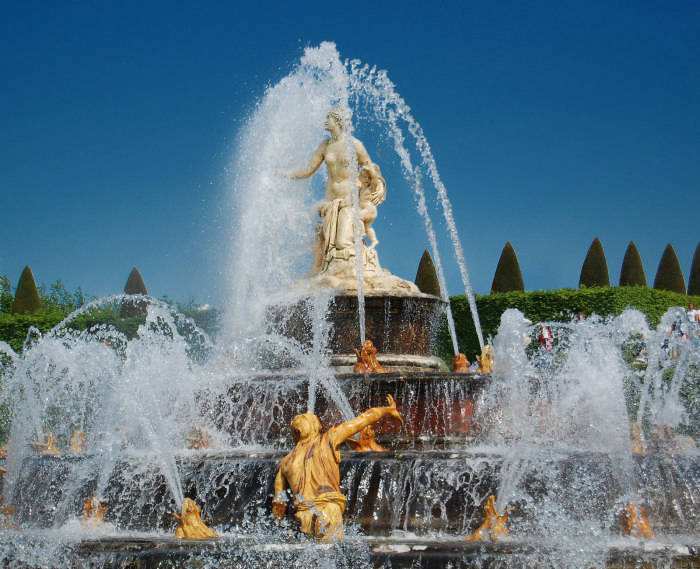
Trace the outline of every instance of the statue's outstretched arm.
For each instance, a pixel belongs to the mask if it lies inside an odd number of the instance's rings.
[[[282,473],[282,469],[279,468],[274,483],[273,510],[273,514],[276,518],[281,519],[286,515],[287,502],[285,492],[288,486],[286,479]]]
[[[300,169],[291,171],[285,174],[286,176],[297,179],[308,178],[316,172],[324,160],[324,157],[326,145],[326,141],[321,143],[305,169]]]
[[[395,401],[391,395],[387,395],[388,406],[371,408],[359,415],[355,418],[331,429],[333,432],[332,439],[336,448],[340,446],[343,442],[369,425],[374,423],[385,416],[391,416],[398,420],[403,424],[403,420],[400,415],[396,407]]]

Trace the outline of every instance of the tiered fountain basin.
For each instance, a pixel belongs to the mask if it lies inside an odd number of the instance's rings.
[[[213,409],[232,422],[219,425],[233,436],[241,436],[240,425],[249,424],[246,439],[261,445],[250,449],[181,451],[176,457],[184,493],[202,506],[202,517],[224,537],[215,541],[185,542],[169,537],[176,526],[170,513],[178,508],[156,461],[143,454],[115,463],[102,498],[115,531],[95,536],[87,532],[74,542],[57,567],[97,566],[123,569],[165,567],[263,567],[285,563],[295,567],[314,566],[314,555],[337,556],[350,566],[354,559],[365,566],[398,568],[423,567],[546,567],[551,542],[529,532],[533,505],[516,503],[510,519],[512,538],[500,543],[464,541],[483,519],[482,504],[498,488],[507,449],[485,447],[480,440],[481,427],[473,420],[479,413],[480,395],[492,379],[488,374],[392,373],[378,375],[344,374],[337,379],[355,409],[381,405],[387,393],[393,395],[406,422],[401,428],[386,420],[376,424],[377,440],[392,450],[383,453],[342,450],[341,485],[348,500],[344,516],[347,538],[334,546],[317,544],[298,533],[291,511],[281,528],[271,518],[273,482],[279,463],[290,447],[289,418],[305,409],[307,380],[299,376],[260,377],[243,383],[233,379],[224,393],[200,392],[201,412]],[[697,453],[674,454],[657,452],[633,456],[634,478],[640,482],[636,494],[645,505],[649,521],[663,540],[646,542],[620,536],[606,546],[605,561],[608,567],[700,567],[700,508],[700,464]],[[568,509],[573,523],[580,523],[582,533],[589,518],[615,518],[625,494],[616,475],[618,457],[598,452],[577,452],[542,447],[536,458],[549,475],[543,480],[534,471],[524,483],[535,500],[553,500],[552,508]],[[14,495],[15,522],[32,532],[51,531],[68,525],[97,487],[98,454],[38,456],[25,460]],[[325,427],[340,421],[335,405],[320,393],[315,408]],[[551,496],[547,483],[566,490]]]
[[[390,371],[438,371],[441,366],[440,360],[434,356],[433,343],[439,328],[446,308],[446,302],[435,296],[416,292],[404,294],[371,292],[364,296],[365,337],[371,339],[378,352],[378,357],[385,368]],[[362,345],[358,306],[359,302],[357,294],[338,294],[330,298],[326,319],[332,324],[329,332],[328,349],[331,354],[331,364],[340,372],[351,372],[357,358],[354,350]],[[313,321],[309,316],[309,299],[296,302],[293,306],[286,305],[270,308],[275,329],[304,346],[310,346],[313,341]]]

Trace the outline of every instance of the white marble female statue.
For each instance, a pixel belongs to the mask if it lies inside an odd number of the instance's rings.
[[[376,206],[383,201],[386,194],[386,184],[377,165],[372,163],[368,153],[361,141],[347,134],[340,108],[328,112],[324,127],[331,135],[321,142],[306,168],[290,171],[285,176],[297,179],[307,178],[313,175],[325,161],[328,172],[328,178],[325,191],[325,198],[317,208],[322,220],[314,248],[314,263],[309,275],[317,278],[319,284],[336,288],[357,289],[355,236],[353,220],[353,191],[357,192],[360,209],[360,222],[364,225],[361,234],[367,235],[371,246],[367,248],[362,241],[362,265],[364,269],[364,284],[371,289],[400,289],[418,291],[414,284],[393,276],[380,268],[375,248],[378,242],[371,225],[376,217]],[[352,180],[352,171],[355,159],[359,171],[356,185]]]

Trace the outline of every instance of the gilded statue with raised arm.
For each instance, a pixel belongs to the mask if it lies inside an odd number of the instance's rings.
[[[274,484],[273,514],[280,519],[284,517],[290,493],[296,517],[300,522],[302,533],[328,541],[342,538],[343,524],[342,520],[346,499],[340,489],[340,445],[354,435],[385,416],[392,417],[404,423],[392,397],[387,395],[388,405],[370,409],[351,420],[331,428],[322,434],[320,422],[317,416],[309,412],[296,416],[291,422],[291,431],[296,445],[293,451],[281,460]]]

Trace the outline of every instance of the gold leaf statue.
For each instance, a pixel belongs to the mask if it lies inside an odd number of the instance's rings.
[[[363,452],[386,452],[387,449],[378,444],[375,439],[375,432],[371,425],[368,425],[361,431],[357,439],[350,438],[346,441],[352,450]]]
[[[8,451],[9,449],[9,444],[8,446],[7,444],[1,447],[0,448],[0,458],[7,458]]]
[[[490,494],[484,507],[485,519],[476,531],[465,540],[468,541],[482,541],[487,539],[493,542],[497,542],[503,537],[508,537],[510,533],[506,525],[510,510],[506,510],[503,514],[499,514],[495,506],[496,497]]]
[[[285,516],[290,493],[296,517],[301,524],[301,530],[306,534],[327,541],[333,541],[342,538],[343,525],[342,516],[345,509],[346,499],[340,489],[340,445],[354,435],[384,417],[389,416],[403,422],[392,397],[387,395],[388,406],[371,408],[350,421],[332,427],[322,434],[320,421],[317,416],[309,412],[295,417],[291,422],[291,434],[297,446],[281,460],[274,484],[273,515],[279,519]]]
[[[477,355],[476,358],[479,363],[479,366],[477,370],[480,373],[493,373],[493,358],[492,349],[491,345],[487,344],[484,348],[483,352],[481,356]]]
[[[83,525],[99,525],[104,523],[104,516],[107,510],[96,497],[92,496],[83,505],[84,515],[82,521]]]
[[[624,535],[635,537],[641,539],[650,539],[654,537],[654,533],[648,521],[644,507],[630,502],[627,505],[622,512],[621,519]]]
[[[220,536],[209,528],[202,520],[200,514],[200,509],[191,498],[184,498],[182,506],[182,514],[171,513],[178,521],[178,525],[174,537],[178,539],[194,540],[216,538]]]
[[[48,431],[45,435],[45,442],[29,442],[29,445],[36,451],[42,454],[51,455],[60,455],[61,451],[56,447],[56,440],[55,436],[52,431]]]
[[[87,448],[87,440],[85,432],[81,430],[75,430],[72,435],[69,442],[69,446],[72,453],[76,454],[80,454],[84,452]]]
[[[376,359],[377,349],[370,339],[366,339],[360,351],[356,349],[355,350],[358,360],[354,367],[354,372],[359,373],[388,373]]]
[[[470,364],[465,354],[459,353],[454,356],[451,366],[451,371],[455,373],[469,373],[470,369]]]
[[[197,427],[191,427],[189,434],[186,438],[189,444],[191,449],[198,450],[208,449],[210,445],[210,438],[207,432]]]

